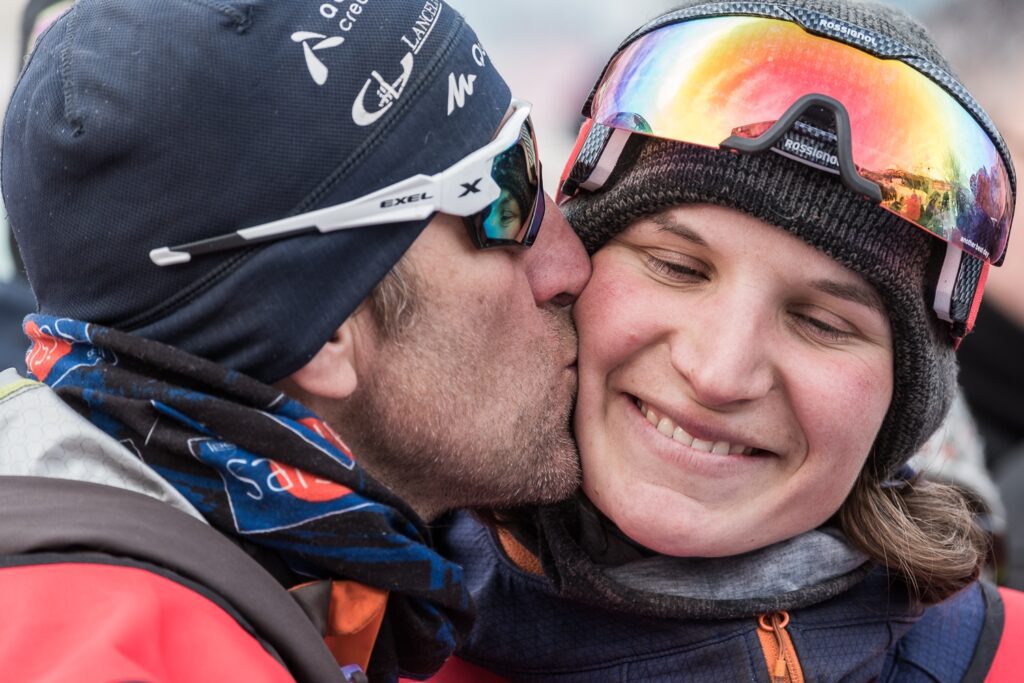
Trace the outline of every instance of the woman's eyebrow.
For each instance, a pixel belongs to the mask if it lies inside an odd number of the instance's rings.
[[[813,281],[809,285],[820,292],[862,305],[883,316],[887,316],[886,309],[881,299],[875,291],[868,286],[855,283],[841,282],[825,278]],[[650,219],[659,227],[659,231],[671,233],[683,239],[702,247],[709,248],[709,244],[703,237],[690,227],[671,216],[662,214]]]
[[[680,222],[671,216],[662,214],[652,218],[652,222],[659,226],[659,231],[668,232],[702,247],[709,248],[708,244],[698,233],[688,226]]]
[[[841,282],[827,279],[820,279],[810,283],[811,287],[826,294],[862,305],[884,316],[888,315],[881,299],[873,289],[867,286],[854,283]]]

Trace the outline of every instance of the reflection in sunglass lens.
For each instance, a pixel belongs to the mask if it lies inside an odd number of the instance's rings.
[[[500,190],[499,198],[474,217],[467,219],[471,231],[475,231],[478,246],[483,247],[516,243],[529,246],[535,238],[543,218],[543,205],[537,206],[541,195],[539,164],[537,160],[535,139],[530,121],[526,120],[522,128],[519,140],[511,147],[493,159],[491,175]]]
[[[483,224],[484,232],[488,239],[515,240],[521,231],[525,216],[532,206],[536,191],[536,185],[529,182],[525,157],[521,145],[516,145],[495,158],[492,175],[501,191],[499,198],[490,206],[490,211]]]
[[[483,223],[483,229],[489,239],[515,239],[522,227],[523,213],[520,202],[510,194],[508,190],[503,188],[499,199],[490,206],[489,212]]]

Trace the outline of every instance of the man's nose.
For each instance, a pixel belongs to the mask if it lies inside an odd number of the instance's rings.
[[[566,306],[574,302],[589,279],[591,271],[590,260],[581,242],[554,202],[545,195],[545,216],[536,240],[525,254],[527,275],[537,305],[554,304],[560,306]]]

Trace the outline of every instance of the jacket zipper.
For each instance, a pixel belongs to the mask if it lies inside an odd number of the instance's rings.
[[[761,615],[758,619],[758,636],[761,643],[769,673],[772,683],[804,683],[802,670],[789,634],[786,630],[790,617],[786,611],[780,611]]]

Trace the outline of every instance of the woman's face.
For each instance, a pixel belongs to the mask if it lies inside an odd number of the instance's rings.
[[[627,535],[653,550],[677,556],[727,556],[759,548],[817,527],[835,513],[855,482],[887,411],[892,393],[892,342],[889,322],[878,295],[860,276],[781,229],[729,208],[688,204],[638,221],[593,256],[593,277],[574,308],[580,339],[579,369],[580,383],[576,422],[587,496]]]

